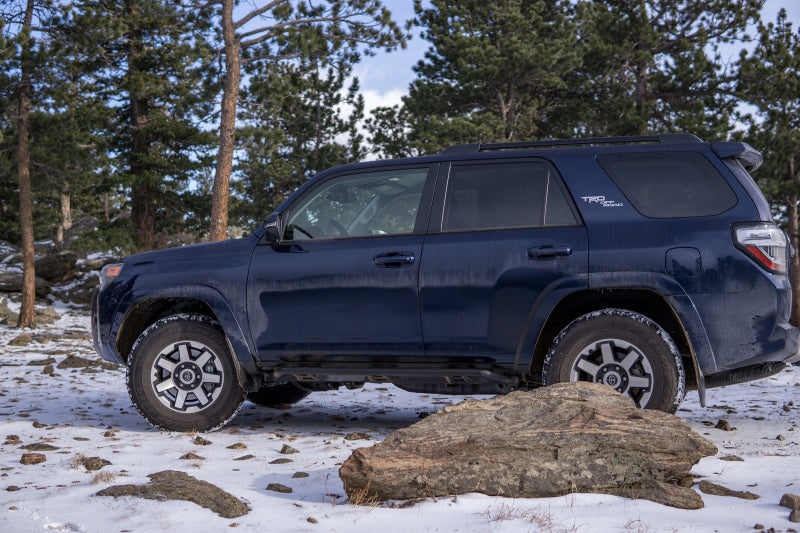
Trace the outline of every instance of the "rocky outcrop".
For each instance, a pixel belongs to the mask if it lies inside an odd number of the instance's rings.
[[[574,493],[603,493],[650,500],[677,508],[695,509],[703,506],[700,495],[679,483],[687,478],[690,468],[703,457],[716,454],[716,447],[695,433],[682,419],[662,412],[636,409],[631,400],[602,385],[587,383],[556,384],[530,392],[517,392],[487,400],[469,400],[445,409],[389,436],[385,441],[374,446],[355,450],[339,471],[350,499],[365,501],[442,496],[472,492],[511,497],[548,497]]]
[[[52,254],[41,257],[35,261],[35,271],[37,276],[42,278],[47,281],[61,281],[71,277],[77,276],[76,267],[78,256],[72,252],[63,252],[56,254]]]

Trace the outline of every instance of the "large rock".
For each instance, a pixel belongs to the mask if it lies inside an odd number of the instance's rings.
[[[36,275],[48,281],[55,281],[62,280],[75,271],[77,260],[77,255],[73,252],[63,252],[44,256],[35,261],[35,267]]]
[[[23,275],[21,272],[0,272],[0,292],[22,292]],[[41,297],[47,295],[50,289],[48,283],[42,278],[37,275],[35,278],[35,291],[36,295]]]
[[[508,497],[549,497],[573,493],[601,493],[646,499],[675,507],[692,509],[704,506],[700,496],[692,490],[678,485],[697,461],[717,451],[715,446],[695,433],[682,419],[662,412],[637,409],[629,398],[604,385],[587,383],[559,384],[529,392],[517,392],[487,400],[468,400],[442,410],[409,427],[392,433],[385,441],[374,446],[355,450],[340,468],[340,476],[351,499],[371,500],[406,499],[477,492]]]

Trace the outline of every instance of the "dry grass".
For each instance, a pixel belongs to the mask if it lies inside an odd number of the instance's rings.
[[[376,494],[370,492],[370,485],[368,482],[367,485],[361,489],[356,491],[349,495],[349,501],[352,505],[361,506],[376,507],[381,503]]]
[[[491,521],[496,522],[500,522],[508,520],[521,520],[532,524],[536,526],[538,531],[545,533],[568,533],[577,531],[576,525],[566,526],[555,520],[549,510],[545,511],[538,507],[531,509],[523,509],[517,508],[514,504],[502,503],[496,504],[495,507],[487,509],[483,514]]]
[[[94,476],[91,481],[92,484],[100,484],[109,483],[115,480],[117,476],[117,473],[110,471],[101,471]]]

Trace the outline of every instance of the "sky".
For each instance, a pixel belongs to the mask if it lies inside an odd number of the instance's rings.
[[[430,43],[420,38],[418,27],[406,48],[389,53],[379,52],[374,57],[365,57],[354,69],[354,75],[359,79],[368,116],[370,109],[380,106],[399,104],[401,98],[407,91],[408,86],[415,77],[412,67],[423,57]],[[800,0],[766,0],[762,13],[762,19],[766,22],[775,21],[779,10],[784,7],[787,11],[789,20],[796,30],[800,25]],[[414,16],[412,0],[388,0],[384,3],[392,12],[395,20],[401,23]],[[731,54],[733,58],[738,54],[738,47],[732,47]]]

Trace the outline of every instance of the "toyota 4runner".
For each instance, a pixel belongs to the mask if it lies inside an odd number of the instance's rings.
[[[312,392],[385,381],[414,392],[467,394],[498,393],[568,381],[598,381],[630,396],[639,407],[675,412],[687,388],[696,388],[704,402],[705,388],[764,377],[798,359],[798,329],[790,325],[791,290],[787,272],[791,248],[784,233],[774,224],[768,204],[749,174],[763,161],[759,152],[741,142],[704,142],[690,134],[453,146],[434,156],[351,164],[326,170],[307,182],[247,238],[137,254],[104,268],[93,304],[93,344],[102,358],[127,365],[127,386],[134,405],[151,424],[167,430],[206,431],[221,427],[236,414],[245,397],[257,404],[293,403]]]

